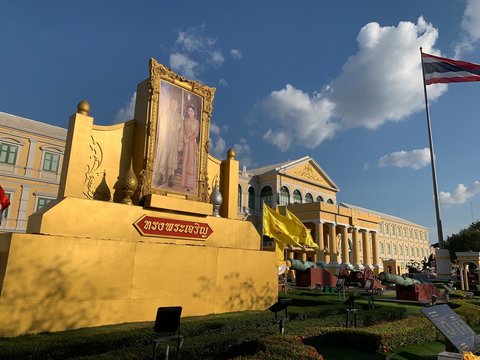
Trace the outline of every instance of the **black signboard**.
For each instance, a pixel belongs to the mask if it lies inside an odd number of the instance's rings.
[[[480,350],[480,336],[475,334],[471,328],[446,304],[442,304],[435,306],[428,307],[420,309],[422,312],[451,343],[456,347],[459,352],[463,352],[467,351],[475,353]]]

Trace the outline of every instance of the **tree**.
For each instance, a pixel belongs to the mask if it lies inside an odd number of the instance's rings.
[[[447,238],[445,244],[445,248],[449,250],[450,255],[452,259],[456,257],[454,252],[461,251],[467,251],[471,250],[476,252],[480,252],[480,220],[471,224],[468,228],[460,230],[459,232],[448,237]]]

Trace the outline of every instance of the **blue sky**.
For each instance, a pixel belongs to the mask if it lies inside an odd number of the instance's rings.
[[[107,125],[130,119],[137,84],[148,77],[148,61],[151,57],[181,74],[216,88],[211,130],[212,153],[223,159],[228,148],[234,147],[241,164],[251,168],[311,155],[340,187],[338,200],[405,218],[429,228],[432,244],[437,239],[419,48],[428,53],[480,63],[480,0],[422,1],[277,1],[103,1],[86,0],[81,2],[55,1],[1,1],[0,10],[0,111],[66,127],[80,99],[88,99],[96,124]],[[480,218],[479,117],[480,82],[428,86],[444,236],[448,236]]]

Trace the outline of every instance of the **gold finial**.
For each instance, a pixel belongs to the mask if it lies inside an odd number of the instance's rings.
[[[133,170],[133,160],[131,160],[129,169],[125,175],[121,185],[124,196],[124,197],[121,201],[121,203],[129,205],[133,205],[133,203],[131,199],[131,197],[137,188],[138,186],[138,181]]]
[[[77,113],[88,116],[90,112],[90,106],[88,102],[84,99],[77,105]]]
[[[230,159],[234,159],[236,154],[235,153],[235,152],[233,148],[230,148],[227,153],[227,158]]]

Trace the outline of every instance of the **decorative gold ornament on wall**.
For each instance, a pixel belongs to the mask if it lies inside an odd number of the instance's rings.
[[[85,178],[84,182],[85,190],[83,193],[88,199],[93,199],[95,190],[94,187],[97,178],[105,173],[101,171],[98,171],[103,161],[103,152],[102,148],[98,142],[91,135],[91,140],[89,145],[90,151],[90,157],[91,163],[87,164],[87,168],[85,174]]]

